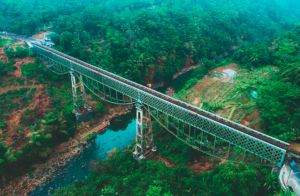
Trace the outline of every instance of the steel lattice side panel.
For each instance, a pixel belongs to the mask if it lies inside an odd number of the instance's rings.
[[[214,135],[219,138],[239,147],[269,161],[279,165],[281,164],[285,156],[286,150],[260,140],[235,129],[219,123],[211,119],[198,115],[196,116],[186,109],[149,93],[122,82],[106,75],[95,71],[76,62],[65,58],[54,53],[50,52],[38,47],[34,47],[36,52],[42,55],[52,59],[73,70],[95,81],[103,84],[119,92],[155,109],[178,119],[183,122],[195,127],[206,132]]]
[[[271,162],[278,164],[282,163],[286,150],[282,149],[258,139],[251,136],[245,134],[239,131],[227,126],[207,118],[199,115],[195,116],[190,113],[191,112],[174,104],[161,99],[147,93],[143,93],[141,101],[145,104],[150,106],[171,116],[180,120],[197,128],[205,131],[216,136],[221,139],[226,141],[254,154]]]

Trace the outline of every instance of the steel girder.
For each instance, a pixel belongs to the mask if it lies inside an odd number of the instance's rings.
[[[143,104],[155,109],[181,121],[182,122],[201,130],[209,133],[233,145],[238,146],[245,151],[249,152],[269,161],[278,166],[282,165],[286,152],[286,150],[244,133],[240,131],[220,123],[204,116],[194,114],[190,111],[182,107],[142,90],[101,73],[52,52],[35,45],[34,48],[35,52],[56,62],[64,66],[68,69],[71,69],[94,81],[108,86],[112,89],[136,100]],[[266,135],[264,136],[280,142],[288,146],[288,144]],[[106,71],[92,65],[88,65],[93,67],[96,69],[109,73]],[[251,129],[247,128],[249,131],[253,131],[259,134],[263,135],[263,134]],[[224,119],[233,124],[237,123]],[[120,76],[114,75],[118,78],[122,78]],[[141,85],[137,84],[137,85],[142,87]],[[61,53],[62,55],[66,54]],[[197,108],[198,110],[202,109]],[[211,115],[218,116],[213,114]]]

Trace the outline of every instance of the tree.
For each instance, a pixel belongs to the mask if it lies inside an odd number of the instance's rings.
[[[212,195],[216,195],[241,196],[254,195],[257,191],[260,184],[258,180],[257,171],[253,168],[242,163],[238,165],[232,163],[224,164],[214,169],[213,173],[210,176],[212,177],[212,181],[211,187],[213,191]]]
[[[146,196],[174,196],[170,193],[163,193],[163,194],[161,193],[162,189],[162,187],[150,185],[149,188],[150,189],[146,192]]]
[[[295,137],[295,134],[293,130],[298,129],[298,125],[297,120],[298,116],[296,111],[299,110],[299,105],[300,99],[299,90],[289,83],[286,83],[278,81],[273,81],[264,86],[258,90],[258,94],[257,105],[262,110],[261,114],[264,126],[269,134],[275,136],[279,137],[285,140]]]
[[[276,49],[277,49],[277,52],[274,53],[275,58],[276,56],[284,65],[284,63],[293,61],[295,52],[297,51],[296,49],[297,45],[293,42],[295,41],[290,39],[285,39],[280,41]]]
[[[17,58],[26,58],[24,57],[28,56],[28,50],[19,46],[16,48],[16,52],[15,53]]]
[[[6,171],[5,172],[6,167],[5,162],[5,155],[8,149],[3,142],[0,142],[0,176],[4,175]]]
[[[300,86],[300,62],[296,62],[298,63],[295,63],[288,65],[282,73],[282,79],[283,77],[282,81],[291,83],[292,84],[298,84],[296,85]]]
[[[6,49],[4,50],[5,54],[8,58],[8,60],[13,60],[13,59],[15,56],[15,52],[13,48],[8,48],[10,49]]]
[[[94,111],[95,116],[99,116],[106,112],[106,110],[102,103],[99,101],[98,100],[95,104],[95,107],[93,111]]]

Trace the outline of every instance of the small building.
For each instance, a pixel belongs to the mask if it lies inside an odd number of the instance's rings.
[[[43,44],[41,44],[47,47],[53,47],[55,44],[51,41],[51,37],[47,37],[50,35],[55,33],[53,31],[52,33],[46,34],[43,36],[43,41],[42,39]]]

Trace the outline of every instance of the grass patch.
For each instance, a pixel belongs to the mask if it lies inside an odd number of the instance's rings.
[[[87,141],[88,141],[93,138],[97,136],[99,134],[96,132],[92,132],[94,133],[89,134],[85,137],[83,138],[82,142]]]

